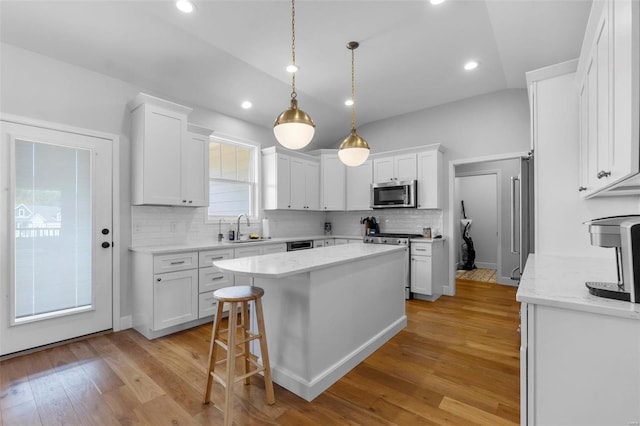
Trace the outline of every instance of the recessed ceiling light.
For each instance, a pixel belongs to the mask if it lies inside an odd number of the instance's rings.
[[[291,64],[286,67],[287,72],[292,73],[296,72],[300,69],[299,68],[297,65]]]
[[[248,101],[244,101],[243,103],[242,101],[241,107],[244,109],[250,109],[252,106],[252,102]]]
[[[437,5],[441,4],[445,1],[447,0],[430,0],[430,3],[433,5]]]
[[[351,99],[349,99],[344,102],[344,103],[346,106],[350,106],[354,104],[354,101]]]
[[[468,62],[464,65],[464,69],[468,71],[473,70],[477,68],[479,64],[477,61],[473,61],[473,60]]]
[[[189,0],[177,0],[176,2],[176,6],[181,12],[186,13],[192,13],[195,8],[195,7],[193,2]]]

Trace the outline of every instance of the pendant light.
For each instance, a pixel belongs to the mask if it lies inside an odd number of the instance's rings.
[[[278,142],[283,146],[290,149],[301,149],[310,143],[315,133],[315,125],[309,116],[302,110],[298,108],[297,95],[295,88],[296,71],[292,72],[292,82],[291,107],[278,116],[275,122],[273,131]],[[295,0],[291,0],[292,10],[292,65],[296,70],[295,61]]]
[[[352,62],[351,71],[352,69],[351,90],[351,132],[348,137],[344,139],[340,146],[338,153],[340,159],[346,166],[358,166],[365,162],[369,155],[370,149],[368,143],[357,134],[355,122],[355,57],[354,50],[360,46],[358,42],[352,41],[347,44],[347,48],[351,50]]]

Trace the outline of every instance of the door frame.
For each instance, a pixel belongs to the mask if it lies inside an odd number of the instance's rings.
[[[455,192],[455,167],[458,165],[495,161],[515,159],[529,155],[529,152],[520,152],[505,154],[491,155],[487,156],[450,160],[448,167],[448,197],[449,201],[448,205],[447,222],[448,220],[447,229],[448,235],[452,236],[455,235],[454,226],[458,226],[454,222],[455,218],[454,214]],[[445,295],[454,296],[456,289],[456,270],[454,267],[456,256],[456,248],[454,243],[448,244],[449,254],[449,275],[448,286],[444,287],[443,292]]]
[[[112,328],[114,332],[122,329],[121,324],[120,302],[121,288],[121,270],[120,266],[121,248],[121,241],[120,234],[121,230],[120,217],[120,166],[119,162],[120,158],[120,136],[113,134],[52,122],[10,114],[0,113],[0,120],[12,123],[37,127],[50,130],[59,131],[108,140],[112,142],[112,236],[113,246],[115,249],[112,255]],[[9,238],[8,230],[2,229],[0,232],[0,238]]]

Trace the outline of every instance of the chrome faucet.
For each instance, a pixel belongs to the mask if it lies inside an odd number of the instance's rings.
[[[240,221],[241,217],[245,216],[247,226],[248,226],[252,225],[250,223],[249,217],[244,214],[239,214],[237,219],[236,238],[238,240],[240,240]]]

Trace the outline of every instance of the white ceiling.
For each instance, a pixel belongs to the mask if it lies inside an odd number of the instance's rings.
[[[356,93],[358,125],[465,98],[509,88],[525,88],[524,72],[578,57],[592,0],[449,0],[436,7],[427,1],[301,0],[296,1],[296,60],[301,68],[296,77],[299,107],[311,115],[317,125],[313,148],[336,147],[350,130],[350,111],[343,102],[350,97],[351,55],[345,44],[352,40],[361,42],[356,52]],[[201,106],[269,128],[277,115],[289,106],[291,76],[284,69],[291,59],[291,3],[287,0],[196,0],[197,10],[189,16],[177,11],[172,0],[117,1],[113,0],[37,1],[0,0],[0,37],[2,41],[106,74],[194,106]],[[462,66],[471,57],[480,61],[480,67],[472,72],[463,71]],[[240,102],[249,99],[255,106],[250,110],[242,110]]]

